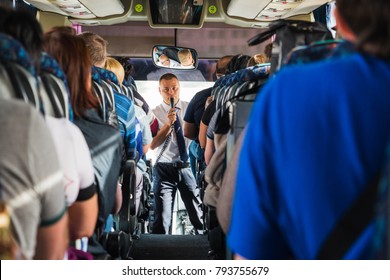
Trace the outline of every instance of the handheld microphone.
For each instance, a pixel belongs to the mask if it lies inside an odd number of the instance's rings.
[[[170,104],[171,108],[174,108],[175,106],[174,102],[174,98],[170,98]]]

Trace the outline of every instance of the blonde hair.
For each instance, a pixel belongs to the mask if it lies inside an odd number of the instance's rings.
[[[119,82],[121,84],[123,83],[124,77],[125,76],[124,69],[121,63],[114,58],[112,57],[107,57],[106,62],[104,68],[111,71],[116,75]]]
[[[178,52],[178,57],[181,64],[186,66],[193,65],[193,58],[190,50],[188,49],[183,49]]]
[[[0,202],[0,260],[11,260],[15,259],[20,252],[19,247],[15,241],[12,234],[12,229],[11,218],[9,213],[4,202]]]
[[[262,54],[257,54],[253,56],[248,60],[247,67],[253,66],[263,63],[267,62],[267,58],[266,55]]]

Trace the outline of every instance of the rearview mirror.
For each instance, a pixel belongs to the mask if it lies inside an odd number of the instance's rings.
[[[196,69],[198,62],[198,56],[196,50],[191,48],[177,47],[171,46],[157,45],[153,47],[152,56],[154,65],[165,68],[181,70],[187,70]]]

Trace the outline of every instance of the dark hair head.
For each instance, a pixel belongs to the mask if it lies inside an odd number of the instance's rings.
[[[266,45],[264,51],[264,53],[268,60],[271,60],[272,54],[272,47],[273,47],[272,43],[270,43]]]
[[[46,34],[50,34],[54,32],[57,32],[66,33],[70,35],[77,35],[76,31],[73,27],[69,26],[55,26],[45,33]]]
[[[357,48],[363,51],[379,57],[386,58],[390,58],[390,1],[386,0],[337,0],[337,9],[339,14],[357,38],[356,45]]]
[[[116,59],[121,63],[124,69],[125,73],[125,80],[127,80],[130,75],[131,77],[131,73],[133,70],[133,66],[129,57],[113,57]]]
[[[7,34],[19,41],[34,61],[37,71],[39,71],[39,68],[43,43],[43,32],[41,26],[34,16],[31,11],[24,9],[11,10],[11,9],[2,8],[2,10],[0,13],[0,32]]]
[[[44,48],[47,53],[56,59],[62,69],[66,75],[69,86],[71,103],[76,117],[82,117],[84,113],[85,109],[98,108],[99,105],[96,96],[93,94],[91,86],[91,65],[88,50],[83,39],[76,36],[60,32],[54,32],[45,34],[45,43]]]
[[[233,73],[238,70],[246,68],[248,62],[251,57],[247,55],[240,54],[233,56],[233,57],[227,66],[227,73],[225,74],[229,74]]]
[[[0,4],[0,27],[3,26],[3,22],[7,15],[10,13],[11,9],[10,7],[3,5],[5,4]]]
[[[225,75],[227,70],[227,66],[231,60],[234,56],[232,55],[226,55],[228,56],[224,56],[217,61],[216,68],[216,75]]]

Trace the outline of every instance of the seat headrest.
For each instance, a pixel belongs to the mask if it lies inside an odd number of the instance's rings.
[[[270,63],[265,63],[263,64],[254,66],[242,69],[228,75],[222,77],[215,82],[214,87],[218,87],[229,86],[233,85],[237,83],[239,84],[248,81],[253,81],[255,80],[268,78],[269,75]]]
[[[63,81],[67,88],[68,89],[67,81],[65,73],[63,71],[55,59],[45,52],[42,52],[42,54],[40,64],[40,70],[44,72],[46,72],[52,74],[58,78]]]
[[[291,51],[287,59],[286,64],[287,65],[299,64],[303,64],[312,62],[328,58],[334,55],[334,50],[344,41],[338,40],[329,40],[323,41],[316,42],[310,45],[302,46],[297,47]]]
[[[7,62],[13,62],[18,64],[28,71],[35,77],[37,77],[36,70],[34,66],[34,63],[32,59],[24,48],[20,42],[8,35],[0,33],[0,61]]]
[[[92,66],[92,77],[93,81],[100,83],[100,80],[110,81],[119,86],[120,86],[119,82],[116,76],[112,71],[102,68],[94,66]]]
[[[69,120],[73,122],[74,116],[74,115],[70,99],[70,92],[66,76],[56,60],[48,54],[46,52],[42,52],[41,60],[40,63],[40,67],[41,73],[45,72],[53,75],[62,81],[65,87],[69,106],[68,105]]]

